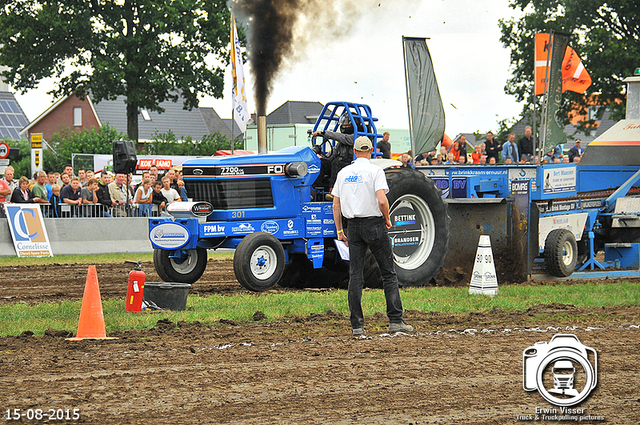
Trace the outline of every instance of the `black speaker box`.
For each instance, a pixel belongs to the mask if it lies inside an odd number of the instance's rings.
[[[137,163],[137,158],[134,143],[133,141],[125,140],[113,141],[113,169],[114,173],[122,173],[127,174],[134,171]]]

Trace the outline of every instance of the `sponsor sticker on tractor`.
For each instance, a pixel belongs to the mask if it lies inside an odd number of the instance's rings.
[[[150,232],[149,237],[153,245],[163,249],[177,249],[183,247],[188,242],[190,235],[186,227],[176,223],[163,223],[153,228]]]
[[[261,226],[261,231],[276,235],[275,234],[279,231],[279,226],[277,222],[273,221],[269,220],[271,221],[265,221]]]
[[[421,221],[415,210],[409,207],[401,207],[394,210],[391,216],[392,226],[389,232],[391,238],[394,255],[395,254],[401,257],[406,257],[412,254],[420,243],[421,239]]]
[[[239,223],[231,227],[231,230],[233,234],[249,234],[255,232],[255,230],[254,226],[250,223]]]

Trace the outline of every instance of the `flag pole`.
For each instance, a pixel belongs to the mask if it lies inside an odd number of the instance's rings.
[[[230,142],[231,146],[231,155],[234,155],[234,114],[235,108],[234,99],[235,93],[234,89],[235,81],[233,78],[233,70],[235,66],[234,56],[234,52],[235,46],[234,47],[235,40],[234,30],[234,21],[233,14],[231,14],[231,28],[230,45],[231,49],[230,49],[232,72],[232,94],[231,98],[232,102],[231,127],[231,138]]]
[[[540,164],[540,156],[538,152],[538,147],[538,139],[536,131],[537,130],[536,125],[537,124],[536,120],[537,110],[536,105],[537,107],[537,101],[535,91],[534,89],[533,100],[533,111],[532,124],[533,130],[532,132],[534,152],[534,157],[533,159],[535,163],[535,157],[537,153],[538,153],[538,164]]]
[[[234,155],[234,112],[235,110],[232,105],[231,124],[231,155]],[[232,104],[233,102],[233,95],[232,97]]]
[[[538,139],[536,131],[536,114],[537,110],[536,106],[537,102],[536,86],[537,82],[536,78],[536,67],[537,45],[534,33],[534,67],[533,76],[534,80],[533,93],[533,98],[532,102],[533,104],[532,131],[534,156],[533,160],[535,164],[535,157],[538,153],[538,166],[541,162],[541,158],[538,152]]]
[[[553,46],[555,35],[555,31],[550,29],[549,36],[549,51],[547,55],[547,62],[545,72],[544,98],[544,102],[542,111],[541,124],[541,144],[540,148],[541,150],[539,156],[540,162],[542,162],[542,155],[544,148],[546,144],[546,132],[548,125],[547,118],[548,102],[549,98],[550,74],[549,70],[552,57],[553,53]]]

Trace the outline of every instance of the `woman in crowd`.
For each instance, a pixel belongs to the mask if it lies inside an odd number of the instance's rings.
[[[29,183],[28,177],[22,176],[19,181],[19,186],[14,190],[11,198],[11,202],[16,203],[31,203],[38,202],[40,198],[34,198],[31,192],[28,187]]]
[[[152,203],[153,199],[152,194],[153,190],[151,187],[151,180],[147,178],[143,180],[142,184],[138,188],[135,195],[135,203],[139,205],[138,214],[141,217],[147,217],[151,216]]]

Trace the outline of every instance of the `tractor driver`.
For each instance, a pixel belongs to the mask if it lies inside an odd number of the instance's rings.
[[[340,116],[339,122],[340,132],[326,131],[317,131],[313,133],[313,137],[321,136],[325,139],[331,139],[336,141],[335,148],[336,152],[332,154],[330,189],[334,186],[338,172],[343,168],[350,164],[353,160],[354,128],[347,111]],[[360,130],[361,124],[358,124]]]

